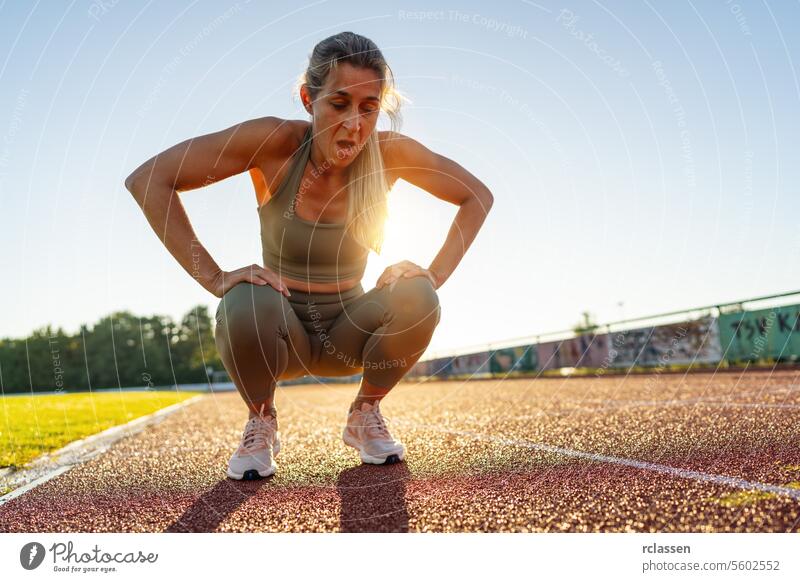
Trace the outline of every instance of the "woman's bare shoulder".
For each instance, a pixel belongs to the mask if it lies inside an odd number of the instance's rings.
[[[405,167],[408,163],[409,157],[413,147],[417,142],[400,132],[387,130],[388,131],[378,131],[378,140],[384,167],[386,172],[392,183],[399,178],[399,171]]]
[[[249,121],[258,125],[258,130],[263,136],[263,149],[261,157],[273,159],[289,157],[301,144],[306,130],[311,123],[304,120],[289,120],[271,116],[267,116]]]
[[[378,137],[379,147],[385,163],[389,161],[389,166],[393,160],[402,160],[403,157],[408,155],[415,146],[421,145],[412,138],[397,131],[385,130],[387,131],[378,131]]]
[[[405,136],[399,132],[386,130],[388,131],[378,131],[378,141],[384,168],[391,183],[393,183],[397,178],[395,170],[399,159],[401,159]]]
[[[288,120],[270,116],[253,120],[259,122],[264,135],[265,148],[259,157],[259,163],[254,167],[250,169],[250,175],[254,185],[259,205],[263,205],[270,195],[270,188],[268,183],[275,183],[280,181],[276,174],[281,174],[287,170],[286,162],[302,144],[303,139],[310,122],[302,120]]]
[[[398,132],[387,130],[377,131],[379,145],[382,154],[385,154],[392,149],[403,136]]]

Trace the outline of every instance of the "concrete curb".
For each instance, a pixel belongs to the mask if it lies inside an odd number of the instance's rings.
[[[38,457],[22,468],[16,470],[9,468],[0,473],[0,486],[11,487],[12,491],[0,497],[0,506],[13,499],[65,472],[74,466],[85,462],[103,453],[118,441],[136,434],[163,421],[166,417],[186,406],[198,401],[207,395],[201,394],[159,410],[153,413],[135,419],[125,424],[112,427],[104,431],[73,442],[56,451]]]

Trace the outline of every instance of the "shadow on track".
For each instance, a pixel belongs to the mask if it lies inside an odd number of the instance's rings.
[[[264,479],[236,481],[226,478],[217,483],[214,487],[199,498],[174,522],[165,529],[165,533],[185,533],[212,532],[231,514],[252,497],[258,493],[259,489],[270,481],[272,477]]]
[[[341,502],[340,528],[342,532],[408,532],[408,515],[405,498],[406,484],[411,475],[405,462],[382,466],[364,464],[343,471],[337,480],[337,489]]]

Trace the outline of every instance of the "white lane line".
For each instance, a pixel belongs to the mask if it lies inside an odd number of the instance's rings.
[[[618,411],[622,412],[639,408],[650,408],[691,406],[699,408],[705,407],[710,408],[748,408],[765,409],[776,408],[788,410],[795,410],[800,409],[800,405],[785,403],[747,403],[731,401],[697,400],[691,399],[689,400],[639,402],[599,408],[589,408],[573,409],[577,413],[586,413],[609,412]],[[569,409],[564,412],[571,412]]]
[[[691,406],[697,408],[742,408],[767,409],[800,410],[800,404],[766,403],[755,403],[696,400],[692,399],[680,401],[642,401],[623,405],[593,408],[568,408],[536,411],[529,414],[505,417],[512,420],[533,420],[544,417],[572,416],[605,413],[618,413],[631,412],[641,408],[659,408]]]
[[[612,399],[561,399],[560,403],[566,405],[574,405],[574,409],[564,408],[564,411],[574,410],[578,412],[598,412],[639,407],[681,406],[698,403],[703,404],[754,407],[762,406],[767,407],[774,407],[778,405],[769,403],[761,404],[756,402],[743,404],[732,399],[754,395],[761,396],[785,394],[784,400],[788,395],[797,393],[797,389],[776,388],[771,390],[738,392],[727,396],[723,395],[709,395],[683,399],[661,400],[634,400]],[[800,408],[800,404],[781,403],[780,407],[789,409]],[[590,404],[597,404],[602,406],[591,408]]]
[[[529,416],[533,417],[575,414],[588,414],[610,412],[623,412],[640,408],[659,408],[691,406],[695,407],[724,408],[744,408],[767,409],[774,408],[788,410],[800,410],[800,404],[784,403],[752,403],[729,401],[698,399],[680,400],[629,401],[615,405],[594,408],[588,407],[564,408],[551,411],[542,411],[533,415],[522,415],[514,418],[524,419]]]
[[[395,422],[415,428],[422,428],[438,432],[470,437],[479,440],[495,442],[502,444],[522,447],[543,452],[547,452],[565,456],[619,465],[665,474],[674,477],[698,481],[704,481],[739,489],[748,490],[756,490],[790,497],[800,502],[800,489],[747,480],[740,478],[674,467],[666,465],[621,457],[581,451],[557,446],[517,439],[511,439],[469,431],[462,431],[443,429],[435,425],[426,425],[395,419]]]
[[[13,490],[0,498],[0,506],[46,482],[58,476],[72,468],[74,465],[63,465],[24,485]]]
[[[725,407],[748,408],[765,409],[774,408],[778,409],[795,410],[800,409],[800,405],[795,404],[775,403],[752,403],[730,402],[703,402],[702,405],[716,406],[724,408]]]
[[[26,466],[16,471],[0,475],[0,484],[13,487],[12,491],[0,497],[0,506],[67,471],[76,465],[83,463],[107,450],[114,444],[122,439],[136,434],[164,420],[167,416],[204,397],[203,393],[161,409],[153,413],[135,419],[125,424],[112,427],[106,430],[71,443],[56,451],[43,455],[32,461]]]

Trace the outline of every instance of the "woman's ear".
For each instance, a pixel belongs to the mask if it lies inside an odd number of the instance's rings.
[[[311,115],[313,115],[312,100],[306,84],[302,84],[300,88],[300,95],[303,106],[307,112]]]

